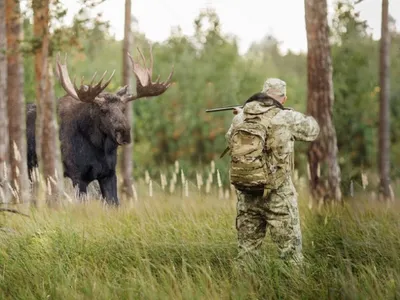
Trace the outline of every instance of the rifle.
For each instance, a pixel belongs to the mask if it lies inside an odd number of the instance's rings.
[[[207,108],[206,112],[215,112],[220,111],[233,110],[235,108],[241,108],[244,106],[242,105],[233,105],[235,106],[230,106],[218,108],[208,109]]]

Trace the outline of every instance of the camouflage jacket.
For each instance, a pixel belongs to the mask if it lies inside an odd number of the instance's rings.
[[[260,115],[262,123],[268,127],[269,136],[265,146],[267,161],[272,174],[275,176],[275,184],[270,188],[276,188],[280,186],[290,174],[293,168],[294,150],[294,141],[314,141],[318,136],[320,129],[318,124],[314,118],[290,109],[281,110],[275,106],[266,105],[265,103],[255,101],[246,104],[242,112],[238,114],[234,117],[231,125],[226,135],[226,139],[229,140],[233,128],[242,122],[247,115]],[[270,119],[264,113],[270,110],[280,110]]]

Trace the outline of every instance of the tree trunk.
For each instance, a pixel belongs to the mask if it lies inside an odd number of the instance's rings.
[[[7,61],[5,53],[7,48],[6,45],[6,35],[5,12],[5,0],[0,0],[0,189],[2,190],[0,193],[0,202],[5,201],[7,199],[2,199],[6,190],[5,188],[8,175],[4,173],[7,172],[8,158],[8,146],[9,141],[8,134],[7,102],[7,91],[6,87],[7,81]]]
[[[133,106],[132,102],[128,102],[125,114],[129,123],[132,125],[132,140],[131,144],[122,147],[122,153],[120,161],[123,181],[122,184],[122,192],[131,198],[133,195],[133,191],[132,186],[133,182],[132,178],[133,166],[133,145],[134,141],[133,132]],[[131,16],[131,0],[125,0],[125,27],[124,31],[123,54],[123,85],[127,85],[131,88],[132,74],[132,69],[128,57],[127,53],[131,51],[132,45]]]
[[[36,117],[36,151],[38,158],[39,171],[42,175],[43,164],[43,160],[41,159],[42,133],[43,116],[42,111],[42,101],[44,94],[46,76],[46,72],[42,72],[46,69],[48,50],[48,8],[48,3],[44,0],[32,0],[33,14],[33,31],[35,43],[35,57],[34,61],[35,69],[35,80],[36,84],[35,89]]]
[[[48,62],[49,42],[49,0],[33,0],[34,22],[34,35],[37,42],[37,47],[35,50],[35,67],[36,89],[36,104],[37,108],[36,131],[36,140],[41,142],[36,143],[36,150],[39,156],[38,160],[40,172],[43,176],[47,192],[47,200],[53,199],[57,196],[58,188],[57,184],[55,180],[57,163],[56,157],[57,137],[57,127],[55,115],[53,83],[52,72]]]
[[[382,0],[382,19],[381,30],[380,53],[380,111],[379,134],[379,148],[378,155],[380,178],[380,195],[386,200],[392,198],[392,195],[390,185],[390,112],[389,108],[390,86],[390,42],[389,23],[388,0]]]
[[[56,201],[63,189],[63,180],[61,165],[57,162],[61,162],[61,157],[58,136],[58,127],[56,115],[56,104],[55,99],[53,74],[49,58],[49,63],[47,65],[47,73],[43,98],[42,99],[42,121],[43,119],[42,128],[42,151],[40,159],[43,160],[43,173],[46,180],[47,194],[47,200],[49,204]]]
[[[317,140],[312,142],[308,151],[308,156],[310,172],[310,184],[312,197],[320,203],[330,200],[340,201],[342,196],[340,186],[340,170],[337,159],[338,154],[336,133],[332,120],[332,113],[334,98],[332,76],[332,65],[330,53],[329,38],[329,31],[327,19],[327,4],[326,0],[305,0],[305,13],[307,37],[308,49],[307,61],[308,69],[308,92],[307,113],[311,115],[316,119],[320,126],[320,134]]]
[[[11,185],[13,189],[14,202],[26,202],[28,195],[28,186],[26,148],[25,104],[23,92],[23,60],[20,51],[20,43],[23,35],[21,23],[21,15],[19,1],[11,0],[6,0],[6,24],[8,52],[7,57],[7,67],[8,77],[7,86],[8,100],[7,104],[8,108],[8,117],[9,145],[11,180]]]

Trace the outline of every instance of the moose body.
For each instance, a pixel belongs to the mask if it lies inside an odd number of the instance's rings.
[[[116,173],[115,172],[117,160],[117,146],[131,143],[130,130],[130,126],[123,115],[125,107],[123,103],[118,104],[118,98],[115,97],[114,118],[110,118],[109,111],[103,113],[97,104],[80,102],[67,95],[59,99],[57,110],[60,117],[60,130],[59,135],[64,173],[64,177],[70,178],[74,186],[77,186],[81,194],[86,193],[88,185],[94,180],[98,180],[102,195],[106,199],[113,203],[118,204]],[[36,144],[35,137],[36,105],[30,104],[27,111],[27,119],[28,166],[29,174],[37,165]],[[109,99],[113,96],[108,94]],[[110,129],[114,129],[113,133]]]
[[[118,146],[131,143],[130,125],[125,115],[126,103],[144,97],[161,95],[170,85],[169,81],[172,76],[173,70],[165,83],[151,82],[152,69],[143,68],[139,65],[129,56],[133,65],[133,70],[136,77],[136,85],[137,95],[131,95],[127,93],[127,86],[123,87],[115,93],[102,92],[109,83],[112,77],[102,86],[101,81],[94,86],[81,85],[80,89],[71,83],[65,64],[57,63],[58,76],[63,87],[67,94],[58,100],[57,111],[60,121],[60,130],[59,134],[64,175],[72,180],[73,185],[78,188],[81,195],[86,193],[88,185],[94,180],[98,181],[102,196],[108,203],[118,205],[116,166],[117,160],[117,150]],[[27,120],[28,164],[29,174],[37,165],[35,142],[35,133],[36,109],[35,105],[29,105],[27,112]]]

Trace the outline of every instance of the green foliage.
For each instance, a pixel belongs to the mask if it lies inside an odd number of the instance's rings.
[[[135,162],[135,177],[148,169],[152,176],[158,176],[155,169],[164,168],[178,160],[191,170],[187,175],[193,179],[196,171],[201,170],[213,160],[221,171],[222,178],[226,184],[228,158],[219,159],[219,155],[226,148],[225,135],[233,116],[230,112],[205,113],[205,109],[219,106],[241,104],[252,94],[261,90],[264,80],[269,77],[280,77],[287,82],[288,100],[287,105],[306,113],[307,81],[306,53],[281,53],[278,39],[267,34],[261,41],[255,41],[244,55],[239,55],[236,37],[222,34],[219,17],[212,9],[200,13],[193,23],[195,31],[192,36],[184,35],[179,28],[173,29],[168,39],[161,43],[154,43],[153,48],[155,62],[153,76],[161,75],[161,80],[165,79],[174,64],[174,83],[165,94],[153,99],[140,99],[134,103],[134,126],[133,133],[135,144],[133,158]],[[379,64],[379,43],[367,33],[367,24],[363,21],[350,1],[337,1],[331,30],[333,70],[335,100],[333,115],[338,141],[340,164],[342,171],[344,191],[348,191],[351,180],[360,180],[360,173],[366,171],[376,171],[379,92],[378,68]],[[90,78],[95,71],[116,70],[115,76],[108,89],[113,92],[121,85],[122,63],[122,43],[108,33],[108,24],[99,16],[90,16],[89,2],[75,18],[71,27],[55,22],[51,42],[51,53],[53,57],[57,52],[68,53],[68,63],[71,76]],[[400,124],[397,120],[399,115],[400,91],[396,81],[400,74],[399,56],[400,34],[392,31],[392,59],[391,70],[392,152],[391,159],[394,166],[400,164]],[[25,94],[27,101],[34,101],[33,56],[27,53],[25,57]],[[306,174],[307,143],[296,143],[295,165],[302,175]],[[135,29],[133,56],[139,57],[135,47],[140,47],[148,58],[148,39]],[[30,23],[27,19],[24,26],[27,39],[31,36]],[[55,86],[57,96],[64,95],[58,82]],[[399,169],[392,168],[393,176],[400,176]],[[60,15],[62,20],[63,12],[59,6]]]
[[[367,33],[368,25],[361,19],[354,6],[348,1],[339,1],[336,6],[336,13],[333,21],[332,32],[332,37],[335,42],[332,47],[334,88],[335,92],[334,119],[337,134],[342,180],[345,192],[347,192],[351,180],[360,181],[362,172],[368,170],[377,172],[379,111],[379,42],[372,39],[372,36]],[[391,157],[392,165],[396,166],[399,161],[397,153],[400,153],[398,138],[399,134],[397,116],[399,115],[398,106],[400,91],[395,82],[400,70],[398,61],[400,41],[399,33],[392,31],[391,66],[391,115],[392,120],[391,125],[392,136],[391,145]],[[398,177],[400,173],[397,168],[392,168],[392,177]]]
[[[278,259],[274,245],[266,238],[263,250],[263,257],[255,264],[250,263],[240,271],[234,259],[237,253],[234,223],[235,213],[234,202],[227,200],[215,201],[215,196],[204,198],[192,197],[186,201],[179,198],[170,198],[160,195],[160,198],[144,198],[136,204],[134,209],[106,210],[97,202],[79,206],[74,205],[58,211],[31,211],[31,219],[18,216],[0,216],[0,262],[2,269],[0,280],[0,298],[5,299],[235,299],[395,299],[400,296],[400,263],[398,259],[400,219],[399,208],[374,207],[363,203],[359,198],[357,207],[325,207],[323,211],[308,210],[304,201],[300,199],[305,259],[307,263],[303,271],[291,268]]]
[[[167,165],[177,160],[184,161],[199,168],[213,160],[221,170],[226,170],[227,159],[217,159],[226,146],[225,134],[229,127],[232,117],[230,112],[210,114],[205,113],[206,108],[229,105],[241,104],[252,94],[261,90],[264,80],[268,77],[282,76],[287,80],[290,105],[295,108],[305,110],[305,56],[290,53],[282,57],[278,50],[278,42],[269,36],[259,43],[254,43],[246,56],[239,56],[236,41],[230,37],[221,34],[217,15],[212,10],[199,15],[194,22],[195,30],[193,37],[183,36],[179,30],[175,31],[166,42],[156,45],[156,72],[166,76],[172,62],[175,66],[174,84],[168,92],[158,98],[148,102],[140,100],[135,104],[135,113],[136,121],[135,134],[138,143],[153,141],[153,160],[158,165]],[[149,155],[147,147],[144,154],[135,152],[136,161],[140,161],[143,168],[142,156]],[[302,88],[296,89],[292,84]],[[294,63],[291,67],[287,62]],[[147,167],[151,172],[151,165]]]
[[[378,45],[367,33],[366,23],[360,19],[353,6],[339,2],[336,8],[336,15],[334,19],[332,35],[336,38],[336,44],[332,47],[333,67],[333,77],[335,94],[334,119],[337,134],[339,153],[339,161],[343,176],[342,180],[347,190],[350,180],[360,179],[360,173],[366,170],[374,169],[377,156],[377,134],[379,103],[378,61],[379,62]]]

